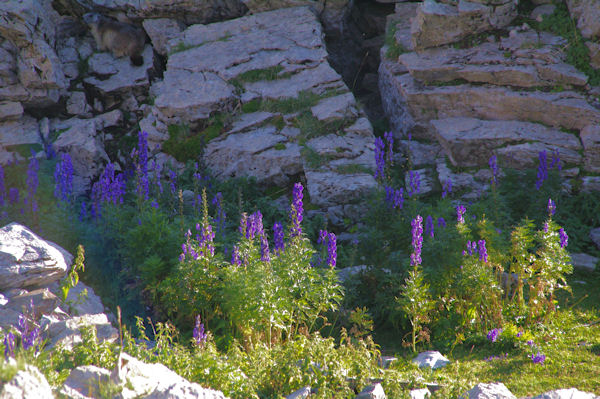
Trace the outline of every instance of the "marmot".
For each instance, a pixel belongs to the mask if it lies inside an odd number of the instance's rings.
[[[132,64],[138,66],[143,64],[143,58],[141,55],[144,49],[145,43],[145,34],[139,29],[129,24],[116,21],[96,13],[88,13],[83,16],[83,20],[87,23],[96,42],[97,46],[101,51],[108,50],[112,52],[116,57],[129,56]]]

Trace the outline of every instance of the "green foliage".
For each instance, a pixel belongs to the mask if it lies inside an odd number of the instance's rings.
[[[213,139],[217,137],[224,131],[230,117],[226,114],[222,113],[217,113],[206,120],[204,124],[205,127],[200,129],[196,132],[192,132],[188,125],[169,125],[167,129],[170,137],[163,143],[163,150],[174,157],[181,162],[185,162],[189,160],[195,160],[199,159],[206,144]]]
[[[336,172],[343,174],[373,174],[373,171],[368,167],[364,165],[360,164],[348,164],[344,165],[341,165],[336,168]]]
[[[262,81],[268,81],[287,78],[291,76],[291,73],[282,73],[284,68],[280,64],[272,67],[261,69],[250,70],[243,73],[237,76],[235,80],[239,82],[246,82],[248,83]]]
[[[393,60],[397,59],[399,55],[406,52],[406,49],[396,41],[395,36],[398,28],[397,23],[390,23],[387,28],[384,42],[387,49],[385,56],[389,59]]]
[[[68,294],[71,288],[75,287],[79,281],[79,272],[85,271],[84,259],[84,248],[80,244],[77,248],[77,251],[75,259],[67,278],[60,281],[60,287],[62,296],[62,300],[65,302],[67,299]]]

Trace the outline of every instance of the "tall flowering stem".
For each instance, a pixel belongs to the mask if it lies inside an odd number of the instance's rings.
[[[428,235],[432,238],[434,237],[434,226],[433,217],[430,215],[429,215],[426,220],[426,231]]]
[[[492,172],[492,176],[491,183],[494,188],[497,185],[498,177],[498,172],[497,157],[496,155],[492,155],[489,160],[489,165]]]
[[[138,134],[138,145],[136,149],[135,148],[133,154],[135,161],[134,161],[136,176],[136,190],[139,201],[147,200],[149,196],[148,158],[148,149],[147,138],[148,134],[144,131],[140,131]]]
[[[420,182],[421,184],[420,176],[419,172],[410,170],[409,173],[409,181],[408,196],[411,197],[415,196],[420,193]]]
[[[548,174],[547,155],[546,150],[539,152],[539,162],[537,178],[536,184],[536,188],[538,191],[541,187],[544,181],[548,178]]]
[[[71,202],[71,198],[73,193],[73,166],[71,158],[68,153],[62,153],[60,162],[56,164],[54,176],[55,184],[54,196],[58,199],[65,202]]]
[[[457,217],[457,222],[460,224],[464,224],[465,222],[464,215],[466,211],[466,209],[464,206],[460,205],[456,207]]]
[[[222,203],[223,197],[221,192],[217,192],[212,201],[212,204],[215,206],[216,210],[215,222],[217,226],[217,231],[221,233],[224,237],[225,231],[225,224],[226,214],[223,208]]]
[[[293,189],[293,193],[291,211],[292,226],[290,234],[291,237],[300,237],[302,234],[302,229],[301,225],[303,218],[303,187],[301,183],[296,183]]]
[[[452,180],[449,178],[445,180],[443,187],[442,194],[442,198],[446,198],[452,191]]]
[[[423,232],[423,228],[422,224],[423,220],[421,216],[417,214],[417,217],[411,221],[411,226],[412,240],[411,244],[414,250],[411,256],[411,266],[420,265],[422,261],[421,256],[422,244],[423,240],[422,236]]]
[[[198,315],[196,317],[195,326],[193,330],[193,337],[195,345],[200,346],[204,344],[206,342],[207,338],[207,334],[206,334],[204,325],[201,321],[201,317],[202,316]]]
[[[386,161],[389,165],[393,165],[393,146],[394,140],[393,135],[391,131],[389,131],[384,133],[384,138],[387,144]]]
[[[283,252],[285,246],[284,241],[284,233],[283,228],[281,223],[277,222],[275,222],[273,227],[274,239],[274,250],[276,254],[281,254],[279,253]]]
[[[379,178],[384,179],[385,177],[385,145],[383,141],[379,136],[375,140],[375,147],[374,151],[375,157],[376,169],[374,174],[374,178],[377,179]]]
[[[549,198],[547,207],[549,216],[551,217],[555,214],[556,208],[556,206],[554,202]]]

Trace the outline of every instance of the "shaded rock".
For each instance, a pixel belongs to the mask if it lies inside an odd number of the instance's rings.
[[[570,388],[566,389],[559,389],[550,391],[537,396],[533,397],[533,399],[595,399],[599,398],[595,394],[586,392],[582,392],[575,388]]]
[[[286,395],[286,399],[303,399],[307,398],[311,395],[312,391],[311,387],[310,386],[306,386],[302,388],[301,388],[287,396]]]
[[[5,399],[50,399],[54,398],[51,387],[41,372],[34,366],[26,365],[24,370],[19,370],[15,376],[10,381],[6,382],[0,391],[0,398]]]
[[[600,191],[600,177],[598,176],[583,176],[581,179],[581,190],[585,192],[587,192]]]
[[[94,398],[99,397],[99,385],[103,383],[109,383],[110,371],[91,365],[86,366],[79,366],[71,371],[67,379],[60,390],[60,394],[70,399],[77,399]]]
[[[542,143],[535,142],[533,143],[527,143],[511,145],[495,150],[496,155],[501,159],[504,166],[519,169],[533,167],[538,164],[537,160],[540,152],[545,151],[549,154],[557,147]],[[560,148],[560,157],[562,162],[574,163],[577,164],[581,163],[582,158],[580,154],[575,150]]]
[[[450,361],[438,351],[428,351],[420,353],[417,357],[411,361],[416,364],[421,368],[425,367],[435,369],[443,367],[450,363]]]
[[[23,108],[20,102],[4,101],[0,101],[0,122],[14,120],[18,120],[22,117],[23,113]]]
[[[363,389],[354,399],[386,399],[387,397],[380,383],[376,383],[368,386]]]
[[[440,145],[436,143],[431,144],[418,142],[418,141],[401,140],[399,143],[400,148],[402,149],[406,157],[410,156],[411,164],[416,167],[435,164],[436,160],[439,156],[442,149]]]
[[[177,37],[183,29],[183,25],[176,20],[165,18],[155,18],[151,19],[147,19],[143,21],[143,27],[150,38],[154,50],[159,54],[165,56],[168,54],[167,45],[168,41]]]
[[[305,169],[305,173],[308,191],[313,204],[320,206],[330,206],[342,203],[350,202],[361,198],[376,187],[376,182],[372,175],[364,173],[346,174],[341,174],[332,171]]]
[[[548,16],[553,14],[556,8],[556,6],[552,4],[545,4],[537,7],[531,12],[530,17],[531,18],[536,20],[539,22],[543,21],[544,17]]]
[[[42,149],[42,142],[38,124],[36,120],[24,114],[24,116],[18,120],[12,120],[0,122],[0,164],[6,164],[15,160],[22,160],[26,159],[23,155],[29,156],[29,150],[32,149],[36,152]]]
[[[414,17],[416,17],[419,3],[405,2],[407,3],[396,3],[394,13],[388,17],[387,29],[395,29],[394,40],[401,50],[407,51],[411,51],[414,49],[412,40],[411,39],[411,23]]]
[[[480,383],[470,390],[463,396],[460,398],[467,399],[517,399],[515,395],[510,392],[503,383]]]
[[[589,39],[595,37],[600,37],[600,3],[594,0],[567,0],[566,3],[569,9],[571,15],[577,22],[577,27],[583,37]]]
[[[91,116],[91,107],[87,103],[85,93],[78,91],[72,92],[67,101],[66,105],[66,109],[67,113],[72,115],[87,116]]]
[[[80,281],[76,286],[71,288],[67,296],[66,302],[69,306],[68,310],[70,314],[75,316],[99,314],[104,312],[104,306],[99,296],[95,294],[93,289]],[[62,291],[60,290],[59,283],[55,282],[48,288],[62,299]]]
[[[589,235],[593,243],[600,249],[600,227],[591,230]]]
[[[571,253],[570,255],[572,264],[575,269],[586,272],[594,272],[598,263],[600,259],[596,257],[583,253]]]
[[[33,303],[33,307],[35,314],[35,318],[36,320],[44,314],[51,313],[56,307],[60,299],[47,288],[43,288],[22,294],[17,296],[11,297],[8,306],[16,312],[25,314],[30,308],[30,304]]]
[[[310,109],[314,117],[321,121],[328,122],[335,120],[344,119],[351,117],[355,119],[358,115],[358,111],[356,108],[356,103],[353,94],[348,92],[342,95],[327,98],[321,101]]]
[[[148,398],[163,398],[167,397],[180,398],[225,399],[225,396],[219,391],[203,388],[198,384],[189,382],[161,364],[150,364],[144,363],[132,357],[125,353],[121,353],[117,361],[117,365],[110,375],[112,381],[123,386],[122,394],[123,398],[130,398],[142,396]]]
[[[369,267],[366,265],[357,265],[359,266],[355,266],[345,267],[346,268],[336,270],[338,278],[341,283],[343,283],[352,277],[358,274],[363,273],[368,270]]]
[[[584,169],[589,172],[600,173],[600,125],[588,125],[580,133],[581,141],[583,145],[584,165]]]
[[[97,338],[101,341],[107,340],[114,343],[118,338],[118,332],[110,323],[106,314],[97,314],[78,316],[63,320],[57,320],[50,318],[45,318],[42,326],[46,331],[46,335],[50,342],[47,347],[52,348],[59,345],[69,349],[78,343],[82,342],[80,328],[86,326],[90,326],[96,330]]]
[[[600,43],[597,43],[589,41],[585,42],[590,54],[590,66],[595,69],[600,69]]]
[[[25,227],[17,223],[12,223],[0,228],[0,291],[4,291],[10,288],[37,287],[46,286],[64,276],[72,263],[73,257],[65,250],[53,243],[42,239]]]

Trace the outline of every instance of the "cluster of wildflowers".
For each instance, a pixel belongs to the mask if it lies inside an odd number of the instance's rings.
[[[488,341],[492,342],[492,343],[496,342],[499,336],[499,335],[502,331],[501,329],[495,328],[488,332],[487,337]]]
[[[385,145],[383,140],[378,136],[375,140],[375,146],[374,153],[375,155],[376,169],[374,174],[374,178],[377,179],[378,177],[383,179],[385,176],[384,172],[385,166]]]
[[[280,254],[284,249],[285,244],[284,243],[284,233],[283,228],[281,223],[277,222],[275,222],[273,227],[274,239],[274,250],[276,254]]]
[[[508,353],[506,353],[502,355],[492,355],[484,359],[487,362],[489,362],[497,360],[503,360],[507,358],[508,358]]]
[[[92,188],[92,215],[97,218],[101,216],[101,203],[111,202],[115,205],[123,203],[123,197],[125,193],[125,184],[122,174],[115,175],[115,169],[113,164],[109,162],[100,177],[99,181],[94,184]]]
[[[431,215],[428,215],[427,219],[426,217],[426,232],[432,239],[434,236],[434,226],[433,219]]]
[[[44,143],[44,150],[46,157],[47,160],[51,160],[52,159],[56,156],[56,152],[55,152],[53,147],[51,143]]]
[[[559,151],[558,149],[554,149],[552,153],[552,159],[550,167],[551,169],[555,167],[556,167],[558,171],[561,171],[562,170],[561,161],[559,155]]]
[[[420,193],[420,175],[418,171],[414,171],[414,173],[411,169],[409,172],[409,184],[408,193],[409,197],[412,197]]]
[[[260,243],[261,261],[266,262],[270,262],[270,256],[269,245],[267,235],[263,232],[260,237]]]
[[[551,217],[555,214],[556,208],[556,206],[554,202],[550,199],[549,198],[547,208],[549,216]]]
[[[291,237],[299,237],[302,233],[302,229],[301,225],[303,218],[303,187],[301,183],[294,183],[291,211],[292,226],[290,234]]]
[[[456,207],[457,217],[457,221],[460,225],[461,224],[465,223],[464,215],[466,211],[466,209],[464,206],[460,205]]]
[[[134,163],[136,175],[136,191],[138,198],[147,200],[149,195],[148,159],[148,149],[147,138],[148,134],[144,131],[138,132],[138,146],[133,151],[131,156],[135,159]]]
[[[73,166],[71,158],[68,153],[62,153],[60,162],[57,163],[54,174],[55,184],[54,197],[65,202],[70,202],[73,191]]]
[[[192,234],[189,228],[185,234],[186,242],[182,244],[182,252],[179,257],[179,261],[182,262],[188,258],[188,256],[195,260],[196,260],[200,257],[199,256],[191,244],[191,236]]]
[[[463,249],[463,256],[469,255],[470,256],[477,254],[479,255],[479,260],[485,263],[489,262],[488,261],[488,255],[486,245],[486,240],[480,240],[476,242],[474,241],[467,241],[466,247],[467,247],[466,251]]]
[[[19,192],[18,188],[14,187],[11,187],[8,192],[8,196],[9,202],[11,205],[17,204],[19,201]]]
[[[236,245],[234,245],[232,251],[231,264],[236,266],[240,266],[241,264],[241,259],[239,249],[240,248]]]
[[[414,250],[410,257],[410,262],[411,266],[416,266],[422,264],[421,254],[423,238],[422,239],[423,229],[422,224],[423,220],[421,216],[417,214],[416,218],[411,221],[411,228],[412,240],[411,244]]]
[[[203,323],[201,323],[201,319],[200,315],[197,315],[195,323],[195,326],[193,330],[193,338],[196,345],[199,346],[203,345],[205,343],[207,339],[207,335],[205,331],[205,328]]]
[[[33,302],[31,299],[29,307],[25,314],[21,313],[18,318],[17,329],[19,331],[21,338],[21,344],[23,349],[27,351],[30,348],[35,347],[35,352],[39,352],[39,346],[42,341],[41,330],[38,326],[30,324],[29,318],[33,319],[35,314]],[[15,344],[15,336],[11,331],[5,336],[3,344],[5,348],[4,352],[5,358],[14,357]]]
[[[213,256],[215,248],[213,242],[215,235],[213,231],[210,223],[205,223],[201,224],[197,223],[196,226],[196,239],[198,244],[200,248],[200,255],[207,256]]]
[[[257,235],[259,236],[264,235],[264,229],[262,219],[262,215],[260,211],[257,211],[249,216],[243,213],[240,221],[240,232],[246,239],[253,240]]]
[[[28,168],[26,181],[27,187],[27,197],[24,202],[30,204],[32,214],[33,213],[37,212],[37,202],[35,198],[39,182],[38,181],[38,176],[39,164],[37,159],[32,157],[29,163]]]
[[[221,192],[217,192],[212,201],[212,203],[216,209],[216,213],[215,222],[217,226],[217,231],[224,235],[225,233],[225,223],[226,215],[223,208],[222,203],[223,197]]]
[[[402,209],[404,200],[403,196],[404,192],[403,188],[394,189],[390,186],[385,186],[385,190],[386,194],[385,201],[394,209]]]
[[[319,244],[327,244],[327,263],[329,267],[333,268],[336,266],[337,256],[337,247],[336,236],[333,232],[329,233],[324,230],[320,230],[319,235],[317,242]]]
[[[564,229],[562,228],[560,228],[559,233],[560,240],[560,244],[561,248],[565,248],[568,244],[568,236]]]
[[[547,158],[546,151],[542,151],[540,152],[539,153],[539,163],[537,177],[536,185],[536,189],[539,190],[541,187],[543,183],[548,177],[548,171]]]
[[[546,356],[539,351],[539,349],[532,340],[528,340],[526,344],[531,348],[532,348],[532,351],[536,351],[536,353],[532,352],[529,356],[534,364],[539,364],[543,365],[546,359]]]
[[[494,187],[497,184],[498,178],[498,172],[497,157],[496,155],[492,155],[489,160],[489,165],[492,172],[492,177],[491,182]]]
[[[9,357],[14,357],[15,341],[15,337],[12,331],[10,332],[9,333],[5,335],[3,345],[4,343],[4,352],[5,358],[7,361]]]
[[[446,198],[452,191],[452,180],[449,178],[445,180],[445,181],[442,188],[442,198]]]
[[[160,177],[161,175],[161,170],[162,168],[160,164],[155,160],[153,160],[152,170],[153,172],[153,180],[154,184],[158,189],[158,193],[161,194],[163,193],[163,189]]]

